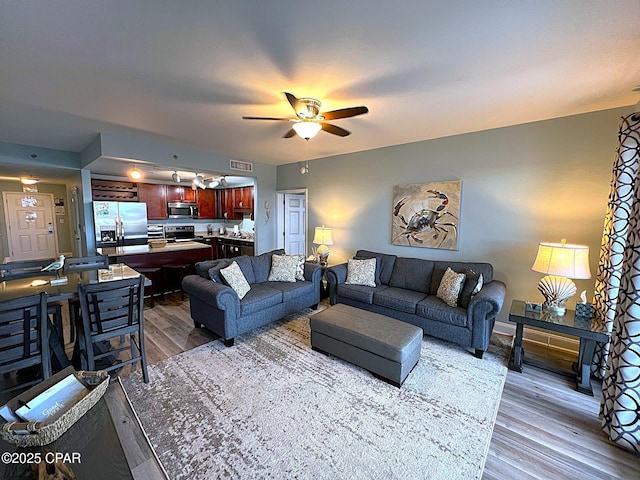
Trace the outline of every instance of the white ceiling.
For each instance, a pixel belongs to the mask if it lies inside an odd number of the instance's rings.
[[[0,141],[80,152],[100,131],[124,131],[164,137],[166,141],[243,160],[280,164],[634,104],[640,99],[637,88],[640,84],[640,0],[584,1],[575,0],[489,1],[364,0],[312,1],[255,0],[166,2],[154,0],[3,2],[0,6]],[[322,99],[323,111],[359,105],[369,106],[370,114],[332,122],[354,133],[344,139],[322,132],[307,144],[301,138],[280,138],[290,127],[287,123],[241,120],[242,115],[286,117],[293,113],[281,92]]]

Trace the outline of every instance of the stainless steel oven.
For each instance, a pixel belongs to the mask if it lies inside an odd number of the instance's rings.
[[[198,218],[198,207],[197,203],[185,202],[168,202],[167,205],[167,210],[168,218],[174,219],[177,218]]]

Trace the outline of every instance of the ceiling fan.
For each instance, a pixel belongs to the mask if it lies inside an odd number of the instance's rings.
[[[292,128],[283,135],[283,138],[291,138],[297,134],[301,137],[307,140],[314,137],[320,130],[324,130],[325,132],[343,137],[350,135],[350,132],[342,128],[326,122],[328,120],[334,120],[352,117],[368,113],[369,109],[365,106],[351,107],[320,113],[321,103],[319,100],[312,98],[296,98],[292,93],[284,92],[284,94],[294,110],[296,118],[261,117],[245,116],[241,117],[246,120],[265,120],[293,122]]]

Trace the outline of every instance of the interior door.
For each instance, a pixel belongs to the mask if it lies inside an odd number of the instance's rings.
[[[57,237],[55,231],[55,223],[53,194],[35,193],[3,192],[3,197],[9,249],[8,255],[11,261],[19,261],[52,258],[58,255]]]
[[[306,220],[306,198],[305,194],[291,193],[284,194],[284,247],[287,254],[295,255],[296,254],[306,255],[306,234],[305,230]]]

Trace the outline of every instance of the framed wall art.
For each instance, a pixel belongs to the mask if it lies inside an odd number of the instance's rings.
[[[393,195],[392,226],[391,245],[399,245],[454,250],[458,249],[461,190],[461,180],[454,180],[415,184],[394,185]]]

